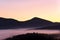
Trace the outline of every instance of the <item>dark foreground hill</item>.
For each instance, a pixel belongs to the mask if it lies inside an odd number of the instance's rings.
[[[14,36],[10,38],[4,39],[7,40],[55,40],[54,37],[50,36],[51,35],[44,34],[32,33],[29,33],[25,34]]]

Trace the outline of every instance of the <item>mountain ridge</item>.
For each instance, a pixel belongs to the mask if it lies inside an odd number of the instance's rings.
[[[52,22],[41,18],[35,17],[29,20],[25,21],[20,21],[10,18],[6,18],[0,17],[0,29],[12,29],[21,28],[25,28],[38,27],[44,27],[49,26],[54,24],[54,25],[58,23],[56,23]],[[60,24],[59,22],[58,25],[59,24]]]

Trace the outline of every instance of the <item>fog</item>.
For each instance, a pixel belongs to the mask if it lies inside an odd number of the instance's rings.
[[[32,32],[38,33],[51,34],[58,34],[60,31],[58,30],[34,30],[22,29],[9,29],[7,30],[0,30],[0,40],[10,37],[14,36],[15,35],[23,34],[28,33],[34,33]]]

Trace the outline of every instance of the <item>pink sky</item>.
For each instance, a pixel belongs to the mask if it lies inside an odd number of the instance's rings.
[[[58,21],[56,22],[60,21],[60,7],[59,3],[60,5],[60,0],[0,0],[0,17],[12,18],[23,21],[26,20],[30,19],[34,17],[38,17],[52,21],[55,21],[53,22]]]

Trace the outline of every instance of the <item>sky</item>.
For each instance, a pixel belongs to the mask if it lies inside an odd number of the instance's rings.
[[[34,17],[38,17],[41,18],[55,22],[60,22],[60,0],[0,0],[0,17],[9,18],[11,18],[22,21],[28,20]]]

